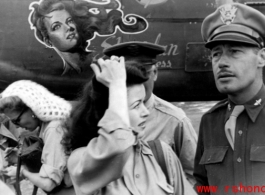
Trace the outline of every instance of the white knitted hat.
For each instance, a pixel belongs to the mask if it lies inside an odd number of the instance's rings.
[[[44,87],[32,81],[28,80],[21,80],[13,83],[8,86],[2,93],[2,98],[13,96],[18,96],[34,113],[40,120],[47,122],[47,121],[56,120],[66,119],[70,115],[71,109],[71,104],[62,98],[54,94],[49,91]]]

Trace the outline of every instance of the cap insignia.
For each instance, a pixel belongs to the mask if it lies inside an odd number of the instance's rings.
[[[220,9],[221,17],[222,22],[226,24],[226,25],[230,25],[234,20],[236,16],[235,14],[236,14],[237,9],[236,7],[229,4],[228,4],[224,6]]]

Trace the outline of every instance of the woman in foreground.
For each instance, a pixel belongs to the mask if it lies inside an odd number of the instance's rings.
[[[76,106],[72,110],[71,118],[68,124],[68,131],[65,135],[63,142],[68,152],[73,151],[68,161],[68,169],[77,195],[85,195],[96,194],[105,195],[109,194],[113,195],[118,194],[127,195],[134,194],[156,195],[170,194],[181,195],[185,194],[190,195],[196,194],[185,178],[182,168],[178,159],[170,147],[162,142],[162,147],[169,176],[169,182],[167,182],[166,177],[156,160],[148,144],[141,140],[145,126],[145,122],[149,112],[143,103],[145,96],[145,90],[143,84],[147,79],[143,75],[141,71],[132,64],[125,65],[124,58],[120,58],[112,56],[109,60],[98,59],[98,65],[92,63],[91,67],[95,73],[95,77],[87,85],[84,90],[83,95]]]

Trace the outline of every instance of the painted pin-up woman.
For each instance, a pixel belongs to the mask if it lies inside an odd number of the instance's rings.
[[[64,62],[65,74],[69,69],[73,69],[80,73],[81,73],[83,68],[89,66],[92,60],[92,51],[88,49],[90,42],[98,36],[109,36],[115,34],[118,30],[125,34],[134,34],[143,32],[148,28],[148,24],[146,20],[138,15],[132,14],[125,15],[121,9],[121,3],[117,0],[96,1],[86,0],[44,0],[37,2],[30,3],[30,9],[32,10],[29,16],[29,22],[32,28],[35,32],[35,38],[43,44],[48,47],[55,49]]]

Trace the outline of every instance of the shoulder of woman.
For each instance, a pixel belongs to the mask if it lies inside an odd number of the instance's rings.
[[[59,120],[52,120],[54,121],[43,122],[42,127],[42,128],[46,130],[54,128],[62,128],[64,126],[64,122]]]
[[[74,169],[72,169],[76,167],[76,163],[79,162],[81,156],[83,156],[84,151],[85,153],[86,147],[80,147],[82,148],[78,148],[73,151],[69,157],[67,163],[67,167],[68,169],[70,174],[72,175],[74,171]]]
[[[41,131],[44,137],[45,137],[52,134],[52,135],[57,134],[63,135],[64,129],[64,125],[62,121],[58,120],[52,120],[54,121],[44,122],[41,127]]]

